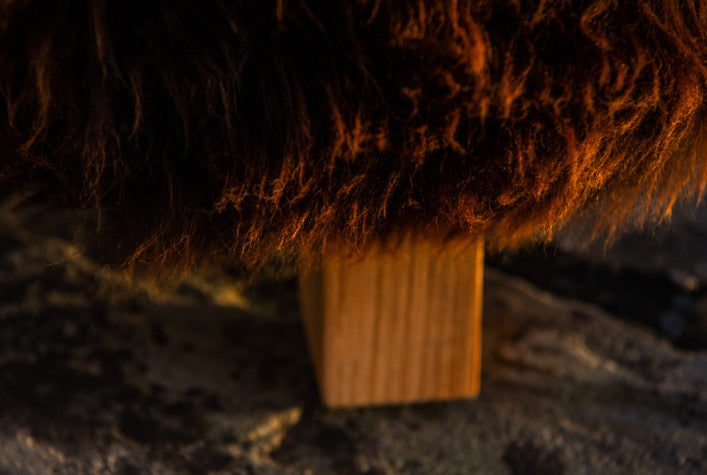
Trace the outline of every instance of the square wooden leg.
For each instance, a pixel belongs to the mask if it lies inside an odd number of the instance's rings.
[[[304,326],[323,401],[329,407],[338,407],[439,400],[474,396],[479,392],[481,353],[481,315],[483,264],[483,244],[442,246],[423,240],[406,239],[394,252],[375,247],[362,259],[353,263],[334,263],[317,272],[302,276],[300,296]]]

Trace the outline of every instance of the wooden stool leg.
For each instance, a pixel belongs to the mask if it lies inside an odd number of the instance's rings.
[[[371,250],[363,259],[352,264],[332,264],[317,272],[301,277],[301,302],[304,325],[323,401],[329,407],[337,407],[450,399],[475,396],[479,391],[481,350],[481,312],[483,268],[483,243],[461,247],[456,245],[442,248],[429,242],[407,239],[394,251]]]

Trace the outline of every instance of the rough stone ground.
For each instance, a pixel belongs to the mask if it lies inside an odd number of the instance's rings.
[[[677,219],[674,228],[649,235],[630,236],[609,254],[575,250],[570,242],[511,259],[490,258],[485,282],[484,371],[481,395],[475,400],[395,407],[329,411],[320,405],[297,313],[295,282],[289,281],[246,290],[215,276],[191,275],[178,287],[166,293],[145,282],[125,283],[77,253],[67,236],[68,217],[58,213],[10,212],[7,198],[0,212],[0,474],[59,473],[515,473],[707,473],[707,291],[700,286],[707,281],[707,215]]]

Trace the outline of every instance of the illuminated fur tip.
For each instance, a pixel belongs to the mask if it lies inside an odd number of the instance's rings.
[[[354,0],[204,1],[0,0],[0,186],[30,191],[50,205],[81,208],[93,217],[108,261],[171,270],[207,260],[232,259],[253,270],[278,254],[305,261],[361,248],[373,240],[413,232],[433,236],[472,239],[484,233],[492,247],[506,248],[544,237],[576,216],[591,213],[598,228],[615,232],[628,222],[667,215],[677,199],[701,193],[706,181],[707,1],[580,1]]]

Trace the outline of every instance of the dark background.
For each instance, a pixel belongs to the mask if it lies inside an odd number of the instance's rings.
[[[627,473],[705,472],[707,464],[707,212],[686,209],[676,214],[671,226],[625,236],[615,247],[579,249],[570,238],[513,256],[487,257],[484,309],[484,358],[481,396],[474,400],[350,410],[326,410],[319,401],[298,315],[296,281],[262,282],[250,287],[218,275],[194,272],[179,283],[157,285],[147,280],[129,281],[104,269],[77,251],[70,239],[74,218],[71,214],[35,210],[11,211],[12,198],[5,198],[0,215],[0,473],[307,473],[505,473]]]

